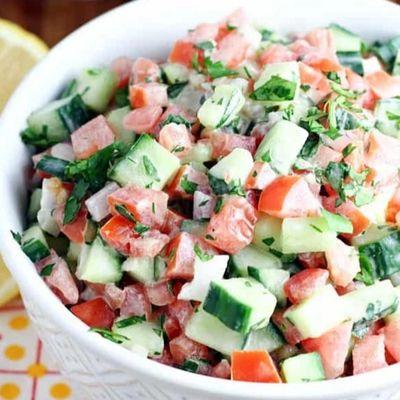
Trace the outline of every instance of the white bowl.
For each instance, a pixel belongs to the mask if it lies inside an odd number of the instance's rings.
[[[382,0],[277,0],[140,0],[120,7],[91,22],[71,35],[52,50],[44,61],[32,71],[15,93],[4,111],[0,125],[0,194],[0,210],[1,214],[0,243],[1,253],[19,285],[28,311],[43,339],[62,372],[77,386],[82,399],[139,399],[143,400],[258,399],[290,400],[313,399],[391,399],[400,388],[400,364],[362,375],[324,382],[301,384],[258,384],[226,381],[192,374],[144,359],[108,341],[88,332],[87,327],[70,313],[57,299],[38,276],[32,264],[12,238],[9,230],[20,231],[24,228],[24,209],[26,201],[26,171],[30,161],[28,151],[20,140],[19,133],[25,126],[26,118],[31,112],[54,98],[68,81],[84,67],[108,63],[118,55],[145,56],[161,59],[165,57],[174,40],[184,35],[186,30],[202,21],[217,21],[242,4],[252,17],[282,31],[300,31],[337,22],[355,31],[367,40],[384,39],[400,33],[400,7]]]

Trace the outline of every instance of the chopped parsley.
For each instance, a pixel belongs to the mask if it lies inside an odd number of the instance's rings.
[[[343,156],[343,157],[347,157],[348,156],[357,148],[354,144],[351,143],[349,144],[344,148],[342,152]]]
[[[272,237],[267,237],[269,238],[264,238],[262,241],[265,245],[270,246],[275,242],[275,239]]]
[[[82,201],[89,187],[89,183],[83,180],[79,180],[75,185],[67,201],[64,209],[64,213],[63,224],[68,224],[74,221],[80,209],[81,209]]]
[[[296,82],[291,81],[284,79],[277,75],[273,75],[270,79],[252,93],[250,94],[250,98],[257,101],[286,101],[293,100],[295,96],[297,86]]]
[[[136,222],[136,220],[133,214],[129,211],[125,205],[121,204],[117,204],[116,206],[115,204],[115,210],[122,216],[131,222],[137,223]]]
[[[189,82],[178,82],[180,83],[175,83],[168,86],[167,91],[168,97],[172,99],[173,99],[177,98],[184,88],[188,83]]]
[[[223,198],[221,197],[219,197],[216,202],[214,209],[214,213],[219,213],[223,205]]]
[[[150,159],[147,155],[143,155],[142,159],[143,161],[144,168],[147,175],[154,179],[155,181],[159,182],[160,180],[160,178],[158,176],[158,172],[156,168]]]
[[[213,62],[209,57],[206,57],[205,62],[205,68],[208,74],[212,79],[216,79],[221,77],[230,76],[234,76],[238,75],[238,72],[227,68],[224,64],[220,61]]]
[[[213,257],[213,255],[208,253],[201,249],[197,242],[194,246],[194,251],[197,256],[201,261],[205,262],[211,260]]]
[[[53,176],[57,177],[62,180],[65,180],[65,171],[70,162],[62,159],[47,155],[46,155],[41,158],[36,167],[37,169],[47,173]]]
[[[92,328],[88,330],[99,334],[104,338],[109,340],[115,343],[120,344],[124,343],[125,341],[129,341],[130,339],[124,335],[118,334],[107,329],[97,328]]]
[[[134,316],[127,318],[117,321],[115,324],[117,328],[123,328],[138,324],[143,322],[146,320],[145,316]]]
[[[40,276],[45,277],[47,277],[51,275],[55,265],[55,263],[51,263],[53,264],[49,264],[45,266],[44,266],[40,273]]]
[[[184,125],[189,129],[191,128],[191,124],[188,120],[181,116],[179,115],[171,114],[162,122],[161,126],[163,126],[167,125],[171,123],[179,124],[183,124]]]
[[[386,114],[389,120],[395,122],[397,130],[398,129],[400,129],[400,115],[392,112],[390,111],[386,111]]]
[[[141,236],[143,236],[146,232],[150,230],[150,227],[146,225],[140,223],[136,223],[135,228],[134,226],[134,231],[138,233]]]
[[[205,42],[201,42],[195,45],[195,47],[204,51],[211,51],[216,47],[215,42],[211,41],[203,41]]]
[[[193,193],[197,190],[198,184],[198,183],[188,180],[188,175],[184,175],[180,183],[181,188],[188,194],[195,194]]]

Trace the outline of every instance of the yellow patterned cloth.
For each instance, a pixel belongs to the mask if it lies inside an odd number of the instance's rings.
[[[74,400],[73,390],[66,380],[55,370],[42,345],[25,311],[21,301],[17,300],[0,308],[0,400],[44,400],[63,399]]]

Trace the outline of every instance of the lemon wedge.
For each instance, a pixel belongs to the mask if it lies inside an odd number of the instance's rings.
[[[48,50],[47,46],[44,42],[34,35],[26,31],[17,25],[4,19],[0,19],[0,74],[1,78],[0,83],[0,111],[1,111],[12,93],[29,70],[39,61],[45,56]]]

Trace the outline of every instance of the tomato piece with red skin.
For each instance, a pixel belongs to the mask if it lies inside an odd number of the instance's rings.
[[[230,379],[231,377],[231,366],[227,360],[223,359],[217,364],[212,368],[211,375],[212,376],[216,378],[225,379]]]
[[[299,66],[300,78],[302,85],[308,85],[315,90],[315,96],[314,101],[319,102],[330,94],[332,91],[329,81],[325,75],[320,71],[304,63],[300,62],[298,64]]]
[[[385,346],[387,350],[391,356],[396,362],[400,362],[400,318],[396,317],[397,318],[393,318],[386,322],[386,325],[379,332],[384,335]]]
[[[168,195],[162,191],[134,186],[126,186],[117,190],[108,196],[107,200],[110,207],[110,210],[113,215],[122,215],[118,210],[118,206],[123,206],[133,216],[134,220],[152,228],[159,229],[163,226],[167,211]]]
[[[147,106],[158,106],[165,107],[168,103],[167,86],[159,83],[139,83],[130,86],[129,91],[129,95],[131,106],[134,108],[139,108]]]
[[[333,379],[342,375],[344,371],[345,362],[349,351],[353,324],[350,320],[349,322],[345,322],[334,328],[317,338],[310,338],[302,341],[301,343],[306,352],[318,352],[321,358],[325,373],[327,379]]]
[[[152,131],[157,124],[161,116],[163,111],[161,106],[157,105],[150,105],[134,109],[130,112],[124,117],[123,122],[124,129],[128,130],[132,130],[139,134],[152,132]]]
[[[85,235],[88,225],[88,212],[86,206],[82,205],[75,218],[71,223],[65,224],[63,223],[64,217],[65,204],[60,204],[56,209],[54,214],[56,221],[59,226],[60,230],[67,238],[73,242],[81,244],[85,242]]]
[[[77,159],[85,159],[102,149],[113,143],[115,139],[114,132],[103,115],[99,115],[99,116],[86,123],[71,134],[71,139],[74,152]]]
[[[119,57],[112,62],[110,66],[110,69],[115,72],[118,78],[118,85],[117,83],[118,88],[123,88],[129,84],[132,68],[133,64],[133,60],[127,57]]]
[[[213,61],[221,61],[226,67],[230,68],[234,68],[240,64],[241,62],[245,60],[247,52],[250,48],[250,44],[246,38],[240,33],[234,30],[220,40],[218,44],[217,49],[213,54]]]
[[[120,313],[121,317],[140,316],[146,316],[146,319],[150,319],[151,315],[151,305],[144,288],[142,284],[137,283],[125,287],[124,289],[125,297],[121,307]]]
[[[107,329],[111,328],[115,318],[115,313],[102,298],[97,298],[71,307],[71,312],[82,321],[92,328],[102,328]]]
[[[194,139],[190,132],[188,128],[183,124],[170,123],[162,127],[159,133],[159,143],[169,151],[171,152],[179,158],[181,158],[188,154],[193,145]]]
[[[367,372],[386,367],[388,365],[385,358],[385,345],[384,343],[385,339],[384,335],[380,334],[381,335],[373,335],[367,336],[360,340],[356,342],[352,352],[353,358],[353,374],[355,375]]]
[[[219,32],[219,28],[218,24],[214,23],[200,23],[192,30],[188,34],[187,39],[193,43],[197,44],[203,42],[215,40]]]
[[[292,276],[284,285],[284,290],[290,301],[294,304],[296,304],[306,299],[312,295],[315,291],[324,286],[325,286],[329,277],[329,272],[326,270],[318,268],[314,268],[301,271]]]
[[[324,252],[315,252],[311,253],[302,253],[298,255],[299,260],[303,267],[306,268],[326,268],[326,265],[327,266]]]
[[[263,66],[267,64],[271,64],[281,62],[295,61],[297,58],[296,54],[289,49],[285,46],[281,44],[273,44],[269,46],[260,54],[259,59],[260,64]]]
[[[156,82],[160,79],[161,75],[161,69],[158,64],[151,60],[143,57],[138,57],[134,62],[132,66],[132,72],[131,70],[132,78],[132,83],[134,84],[143,83]]]
[[[166,234],[170,236],[172,238],[179,234],[182,223],[186,218],[178,213],[169,209],[168,209],[165,216],[164,223],[161,229],[161,232]]]
[[[288,319],[284,317],[285,310],[276,309],[272,317],[274,323],[281,331],[285,339],[291,346],[295,346],[297,344],[303,339],[302,336],[298,330]]]
[[[163,328],[169,340],[171,340],[179,336],[182,332],[180,325],[177,319],[173,317],[169,316],[166,316],[163,326]]]
[[[375,95],[379,98],[391,98],[400,95],[400,78],[396,76],[393,76],[382,70],[373,73],[365,77],[366,81],[371,88]]]
[[[192,359],[200,359],[210,361],[213,357],[208,347],[202,344],[196,342],[190,339],[183,334],[170,341],[169,345],[171,354],[174,361],[179,365],[183,364],[185,360]]]
[[[168,59],[170,63],[177,63],[182,64],[192,69],[192,60],[194,59],[195,55],[199,53],[198,49],[197,49],[193,43],[186,39],[187,40],[179,40],[175,42],[171,52]]]
[[[262,190],[276,179],[277,175],[275,171],[271,167],[269,164],[261,161],[256,161],[254,164],[252,169],[246,181],[245,185],[245,189],[248,190],[254,189],[255,190]]]
[[[153,357],[152,359],[164,365],[171,366],[175,365],[174,364],[174,361],[170,352],[168,348],[164,348],[163,353],[161,357]]]
[[[242,148],[247,150],[251,153],[254,154],[256,150],[256,138],[253,136],[245,136],[231,133],[217,132],[209,132],[209,136],[211,141],[212,149],[213,149],[212,156],[214,159],[227,156],[229,154],[236,148]]]
[[[177,320],[182,331],[185,329],[186,325],[194,313],[194,309],[190,302],[182,300],[176,300],[168,306],[168,315]]]
[[[167,281],[161,281],[151,284],[145,285],[145,291],[150,303],[156,306],[165,306],[174,302],[176,298],[172,292],[171,283]]]

